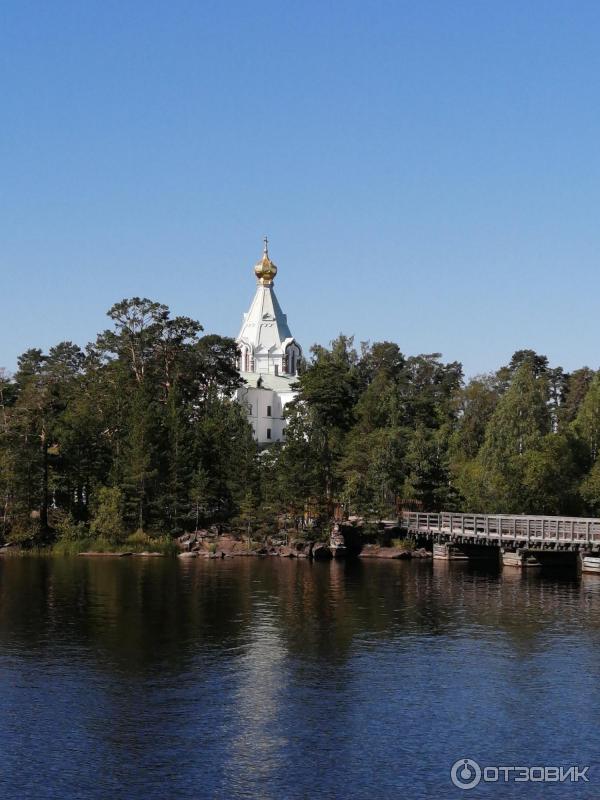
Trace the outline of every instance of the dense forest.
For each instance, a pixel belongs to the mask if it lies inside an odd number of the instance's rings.
[[[114,305],[107,314],[113,324],[83,350],[71,342],[60,342],[46,353],[34,348],[22,353],[15,375],[0,374],[0,538],[37,543],[99,539],[118,544],[130,536],[167,538],[216,522],[267,529],[299,519],[308,510],[317,521],[326,522],[334,507],[373,519],[391,515],[403,499],[428,509],[515,513],[600,514],[600,374],[584,367],[569,374],[530,349],[517,352],[506,366],[465,383],[460,363],[443,363],[439,354],[405,356],[394,342],[354,345],[352,338],[340,335],[328,348],[314,345],[298,377],[298,398],[289,408],[286,442],[259,449],[241,407],[232,399],[239,382],[234,339],[204,334],[200,323],[185,317],[172,317],[166,305],[135,297]]]

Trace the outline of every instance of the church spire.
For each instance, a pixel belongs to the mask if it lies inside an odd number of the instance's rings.
[[[263,286],[272,286],[274,277],[277,273],[277,267],[270,259],[268,251],[268,239],[266,235],[264,238],[264,247],[262,259],[255,265],[254,270],[256,276],[259,284]]]

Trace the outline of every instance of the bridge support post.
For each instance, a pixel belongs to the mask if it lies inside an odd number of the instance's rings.
[[[518,568],[518,569],[541,568],[541,562],[530,552],[526,550],[517,548],[516,550],[502,550],[502,563],[503,567]]]
[[[468,561],[468,556],[456,545],[449,542],[442,543],[433,543],[433,559],[447,561],[459,561],[464,562]]]
[[[579,559],[577,552],[573,550],[548,548],[549,549],[532,549],[525,547],[510,549],[502,549],[502,566],[524,569],[533,569],[541,567],[548,569],[576,569]],[[598,572],[600,572],[600,558],[596,558],[599,567]]]
[[[600,553],[596,552],[597,553],[582,551],[579,555],[579,565],[583,574],[600,574]]]

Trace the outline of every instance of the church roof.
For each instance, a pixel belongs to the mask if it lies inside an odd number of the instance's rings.
[[[255,349],[262,348],[268,351],[274,349],[284,349],[288,340],[292,339],[286,316],[283,312],[275,294],[272,284],[277,268],[269,258],[266,238],[263,259],[255,267],[258,283],[255,295],[249,310],[244,317],[238,340],[248,343]]]
[[[281,347],[284,341],[291,338],[291,333],[287,323],[287,319],[280,306],[272,286],[266,286],[259,284],[249,310],[244,317],[238,340],[242,340],[257,348],[261,346],[268,350],[274,347]]]

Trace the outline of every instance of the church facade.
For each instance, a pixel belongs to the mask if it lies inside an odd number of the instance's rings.
[[[285,422],[283,415],[285,406],[297,395],[293,388],[302,356],[302,349],[291,333],[287,321],[275,294],[273,283],[278,269],[269,256],[266,236],[262,258],[254,267],[257,284],[256,291],[248,312],[244,315],[237,341],[239,352],[238,368],[245,383],[237,392],[237,399],[246,409],[257,440],[261,445],[285,439]]]

